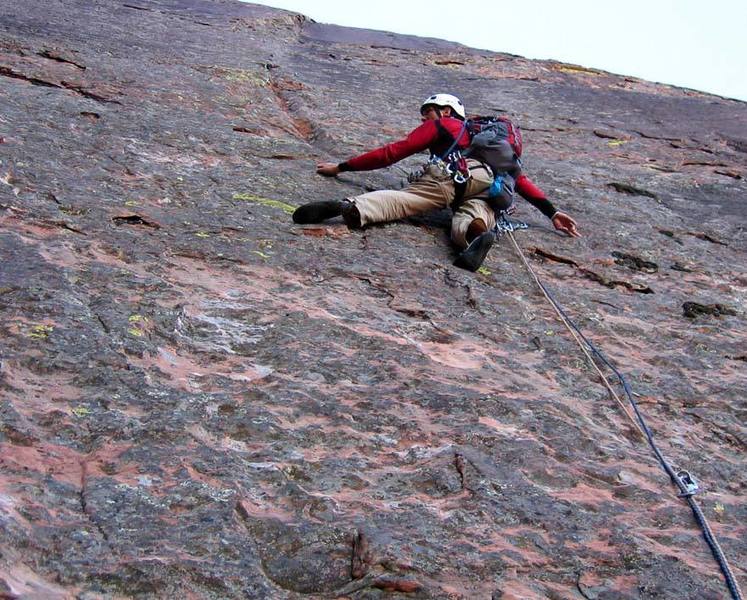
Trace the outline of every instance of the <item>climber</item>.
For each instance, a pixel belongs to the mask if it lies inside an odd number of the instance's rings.
[[[555,228],[574,237],[579,237],[575,221],[568,215],[555,209],[542,191],[520,171],[520,161],[514,156],[517,167],[506,179],[513,182],[498,195],[489,198],[488,191],[495,182],[491,168],[478,160],[461,157],[457,152],[469,148],[470,136],[466,128],[464,104],[454,95],[439,93],[426,98],[421,107],[422,124],[409,133],[405,138],[340,163],[324,162],[317,165],[317,174],[332,177],[346,171],[363,171],[387,167],[409,156],[428,149],[432,157],[420,171],[408,177],[409,183],[403,190],[383,190],[366,193],[342,200],[319,201],[302,205],[293,214],[294,222],[300,224],[318,223],[341,215],[349,228],[356,229],[371,224],[391,221],[449,206],[454,210],[451,228],[451,240],[462,250],[454,264],[474,272],[479,268],[495,240],[495,233],[491,230],[496,222],[496,211],[506,210],[513,203],[513,189],[551,220]],[[452,155],[459,157],[460,172],[447,162]]]

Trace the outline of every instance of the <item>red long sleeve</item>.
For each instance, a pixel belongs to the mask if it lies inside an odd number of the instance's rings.
[[[550,220],[554,216],[557,211],[551,202],[547,198],[544,192],[526,176],[522,174],[516,179],[515,186],[515,191],[518,193]]]
[[[437,122],[433,120],[426,121],[409,133],[406,138],[386,145],[348,160],[341,164],[343,170],[356,171],[371,170],[386,167],[407,157],[427,149],[437,154],[439,150],[445,151],[462,129],[463,122],[453,118],[444,118],[440,120],[442,128],[438,127]],[[461,147],[465,147],[468,143],[468,136],[464,131]],[[443,129],[451,135],[451,139],[444,139],[445,137]],[[446,145],[443,149],[439,147]]]
[[[546,194],[535,184],[527,176],[522,174],[516,179],[515,186],[515,191],[521,195],[524,198],[528,200],[542,200],[546,199]]]

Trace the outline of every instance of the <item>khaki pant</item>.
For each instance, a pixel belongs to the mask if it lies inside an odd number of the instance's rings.
[[[375,191],[348,198],[357,207],[361,217],[361,225],[387,222],[448,207],[454,199],[455,190],[453,180],[436,165],[428,165],[422,177],[401,190],[385,190]],[[464,248],[468,245],[465,236],[470,223],[475,219],[482,219],[490,230],[495,224],[495,216],[493,211],[485,201],[477,196],[487,197],[487,190],[493,182],[491,174],[478,161],[468,160],[472,177],[468,180],[463,203],[454,214],[451,227],[451,239],[460,248]]]

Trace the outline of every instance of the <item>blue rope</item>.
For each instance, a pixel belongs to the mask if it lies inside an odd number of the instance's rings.
[[[557,310],[588,347],[591,352],[613,372],[620,382],[654,453],[662,467],[672,481],[680,490],[679,496],[685,498],[690,506],[708,544],[724,576],[732,596],[733,600],[743,600],[743,597],[725,556],[712,531],[702,510],[693,497],[698,487],[686,471],[675,472],[655,443],[652,433],[639,409],[637,402],[634,400],[632,391],[626,379],[619,371],[605,356],[580,330],[544,284],[537,279],[539,285]]]

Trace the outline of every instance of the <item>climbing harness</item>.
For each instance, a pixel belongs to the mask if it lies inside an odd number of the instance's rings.
[[[725,556],[700,506],[694,496],[700,489],[694,477],[686,470],[675,470],[666,459],[654,441],[653,435],[642,414],[626,379],[606,357],[581,331],[566,313],[562,307],[535,273],[514,237],[513,230],[505,230],[512,242],[521,260],[546,298],[554,308],[560,319],[572,335],[599,374],[608,389],[641,434],[645,436],[659,463],[679,491],[678,497],[684,498],[688,503],[719,566],[725,579],[733,600],[743,600],[742,593]],[[619,381],[634,412],[636,419],[631,415],[593,359],[591,353],[612,371]]]

